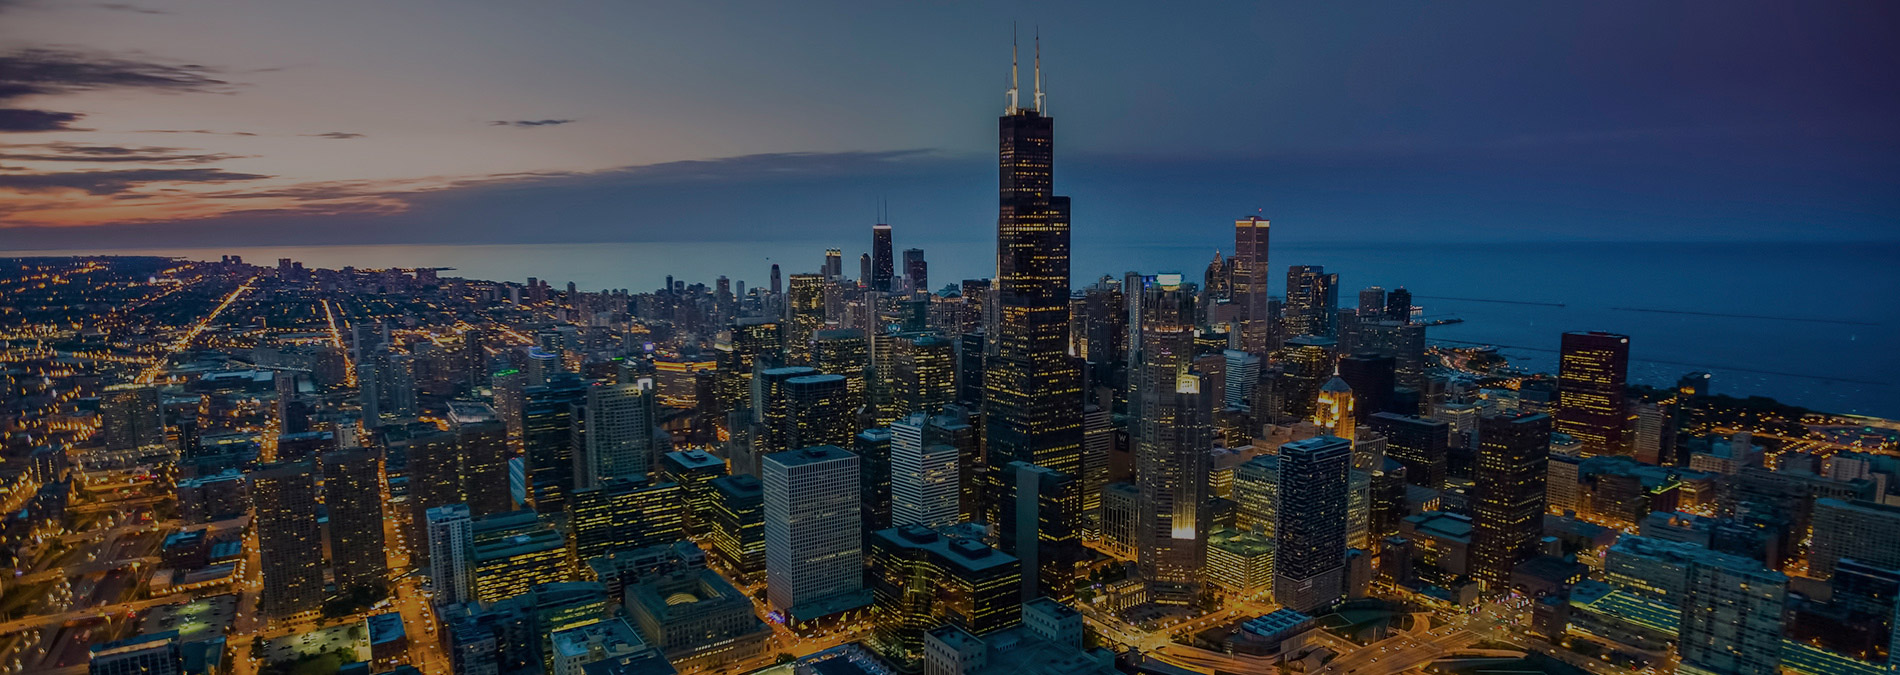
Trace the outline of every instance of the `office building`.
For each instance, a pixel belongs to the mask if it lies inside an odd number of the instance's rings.
[[[1551,417],[1540,413],[1485,417],[1481,423],[1481,442],[1475,457],[1475,484],[1472,573],[1493,594],[1507,591],[1513,569],[1520,563],[1536,555],[1546,506],[1546,478],[1551,428]]]
[[[1236,504],[1236,528],[1261,534],[1270,538],[1275,537],[1278,514],[1280,479],[1279,457],[1275,455],[1257,455],[1235,467],[1230,496]]]
[[[1070,276],[1070,199],[1053,194],[1053,118],[1044,115],[1039,85],[1032,107],[1018,106],[1012,81],[1010,103],[999,120],[999,204],[997,260],[993,305],[984,307],[993,318],[988,336],[993,341],[984,368],[984,430],[989,465],[1000,467],[1011,461],[1025,461],[1071,475],[1081,475],[1083,397],[1080,365],[1068,355]],[[992,495],[1002,486],[992,485]]]
[[[577,458],[576,490],[596,487],[615,479],[645,481],[656,466],[660,454],[670,450],[670,438],[659,424],[659,406],[653,380],[648,377],[625,383],[594,383],[586,388],[579,446],[582,455]]]
[[[862,526],[867,542],[870,533],[891,527],[893,517],[893,482],[892,457],[894,434],[891,428],[874,428],[862,431],[854,437],[853,452],[859,456]],[[966,467],[959,461],[959,474]],[[920,437],[919,443],[926,442]]]
[[[795,623],[861,607],[868,601],[863,592],[863,545],[859,499],[859,461],[855,455],[834,446],[817,446],[766,455],[762,469],[768,596],[771,607]]]
[[[927,443],[926,432],[929,421],[924,413],[916,412],[890,426],[890,518],[893,526],[915,525],[930,529],[953,525],[960,521],[959,451],[950,445]]]
[[[514,504],[509,489],[508,466],[510,455],[507,427],[495,409],[486,404],[453,400],[449,405],[448,424],[459,450],[461,491],[474,517],[511,510]]]
[[[582,560],[609,553],[661,544],[683,538],[685,513],[688,509],[687,496],[679,483],[670,482],[653,484],[615,477],[597,486],[574,491],[570,503],[569,519],[573,536],[575,557]]]
[[[1278,519],[1275,530],[1275,600],[1288,608],[1309,613],[1338,601],[1344,592],[1348,520],[1348,486],[1352,444],[1341,438],[1322,436],[1284,444],[1279,453],[1280,481]]]
[[[1222,529],[1210,534],[1207,554],[1206,573],[1208,582],[1216,589],[1227,594],[1244,597],[1270,591],[1274,580],[1274,542],[1272,536],[1249,531]]]
[[[1073,477],[1045,468],[1021,462],[1013,462],[1001,469],[1010,488],[1000,506],[996,529],[1000,548],[1021,560],[1021,600],[1028,601],[1043,596],[1060,602],[1073,602],[1078,565],[1084,558],[1077,514],[1080,508],[1079,484]]]
[[[1373,352],[1361,352],[1343,356],[1339,359],[1338,370],[1339,377],[1351,388],[1355,403],[1354,409],[1357,420],[1362,423],[1375,414],[1383,412],[1402,412],[1393,409],[1396,386],[1396,359]]]
[[[1337,297],[1338,274],[1327,274],[1321,266],[1295,265],[1288,268],[1285,296],[1284,325],[1286,336],[1307,336],[1334,337],[1338,336]]]
[[[525,593],[536,584],[569,580],[573,567],[566,539],[552,524],[541,521],[533,511],[518,511],[488,516],[472,521],[473,596],[480,603],[490,604]]]
[[[843,376],[851,398],[851,405],[854,410],[869,401],[869,384],[867,380],[867,369],[870,363],[868,342],[865,331],[858,329],[831,329],[818,331],[813,338],[813,367],[820,373]]]
[[[877,615],[872,643],[880,653],[900,666],[913,668],[922,660],[925,631],[948,624],[979,635],[1012,627],[1020,622],[1022,600],[1018,592],[1022,573],[1018,559],[970,538],[950,537],[924,527],[902,526],[873,533],[871,552],[871,575]]]
[[[928,266],[922,249],[913,248],[903,251],[904,273],[910,287],[914,292],[929,293]]]
[[[1355,438],[1358,417],[1355,411],[1355,403],[1354,392],[1345,380],[1336,375],[1321,386],[1314,408],[1312,420],[1321,434],[1339,437],[1351,441]]]
[[[684,499],[683,516],[686,536],[697,538],[709,535],[717,496],[710,482],[727,474],[726,462],[703,450],[692,449],[667,453],[661,456],[661,481],[678,484]]]
[[[184,655],[178,631],[166,631],[92,645],[89,649],[87,675],[185,675]]]
[[[1232,262],[1232,302],[1240,307],[1239,316],[1242,327],[1241,349],[1252,354],[1265,354],[1276,346],[1270,343],[1273,325],[1269,307],[1269,246],[1270,222],[1258,215],[1235,221],[1236,252]]]
[[[892,282],[894,275],[894,266],[892,236],[892,227],[888,224],[880,223],[873,226],[873,239],[871,251],[871,267],[868,279],[870,289],[883,293],[890,293],[892,289]]]
[[[631,656],[647,649],[647,645],[623,618],[615,618],[589,623],[549,633],[550,649],[547,671],[550,675],[583,675],[585,667],[589,664]]]
[[[765,550],[763,486],[756,476],[741,474],[714,479],[708,483],[715,494],[711,525],[711,550],[743,581],[749,581],[765,571]]]
[[[785,331],[786,363],[808,365],[812,362],[811,344],[814,334],[823,328],[825,323],[824,278],[817,274],[793,274],[790,279],[785,311]]]
[[[1208,493],[1212,436],[1212,392],[1202,376],[1191,371],[1194,354],[1194,295],[1191,288],[1179,284],[1179,275],[1161,275],[1141,292],[1140,346],[1136,351],[1135,396],[1130,400],[1136,483],[1140,490],[1140,572],[1152,585],[1174,590],[1170,595],[1191,597],[1204,559],[1205,539],[1210,530],[1206,507],[1212,496]]]
[[[1124,560],[1136,560],[1139,541],[1139,518],[1140,492],[1136,484],[1125,482],[1107,484],[1102,490],[1102,547],[1109,554]]]
[[[1386,440],[1386,456],[1404,465],[1409,482],[1438,491],[1445,487],[1448,474],[1449,448],[1449,425],[1441,421],[1391,413],[1377,413],[1367,418],[1367,425]]]
[[[279,620],[319,609],[324,597],[324,552],[320,531],[316,473],[312,462],[269,463],[250,474],[262,583],[257,610],[268,619]]]
[[[342,592],[364,589],[381,595],[388,587],[388,562],[386,549],[383,478],[383,461],[380,451],[368,447],[328,452],[321,456],[332,568],[337,588]]]
[[[1629,454],[1629,414],[1626,407],[1629,343],[1628,336],[1602,332],[1569,332],[1562,336],[1554,430],[1569,435],[1580,442],[1586,455]]]
[[[525,462],[529,473],[528,493],[536,510],[542,513],[557,513],[565,509],[566,499],[575,486],[576,413],[579,408],[583,417],[579,424],[584,427],[584,404],[590,387],[578,377],[567,373],[558,373],[546,385],[526,387],[523,392],[523,441]]]
[[[895,365],[892,398],[896,417],[901,419],[913,414],[935,415],[956,399],[956,362],[955,345],[947,339],[934,335],[898,337],[893,345]]]
[[[1864,564],[1900,570],[1900,506],[1862,501],[1825,497],[1812,501],[1812,539],[1808,559],[1808,574],[1819,579],[1830,579],[1839,561],[1850,558]]]

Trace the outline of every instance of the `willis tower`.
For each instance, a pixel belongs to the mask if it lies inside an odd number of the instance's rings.
[[[997,470],[1013,461],[1029,462],[1079,479],[1082,466],[1082,388],[1080,367],[1067,353],[1070,282],[1070,199],[1052,194],[1053,120],[1045,114],[1037,44],[1033,108],[1019,107],[1014,47],[1006,110],[999,120],[999,209],[995,328],[990,359],[985,371],[985,429],[993,511],[1007,490],[1008,478]]]

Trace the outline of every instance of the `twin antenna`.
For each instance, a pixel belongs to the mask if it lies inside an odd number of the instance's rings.
[[[1014,26],[1012,26],[1012,61],[1010,83],[1007,93],[1008,103],[1005,114],[1014,115],[1022,110],[1019,105],[1019,84],[1017,46]],[[1036,33],[1034,45],[1034,87],[1033,98],[1034,110],[1039,114],[1045,114],[1045,95],[1042,88],[1040,68],[1039,27]]]

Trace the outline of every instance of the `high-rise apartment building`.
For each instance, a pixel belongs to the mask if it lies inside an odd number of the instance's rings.
[[[1629,413],[1626,407],[1629,342],[1628,336],[1602,332],[1569,332],[1562,335],[1558,382],[1558,397],[1555,415],[1555,431],[1569,435],[1579,441],[1587,455],[1628,454]]]
[[[1341,599],[1345,589],[1349,476],[1352,454],[1350,441],[1335,437],[1321,436],[1284,444],[1279,451],[1279,499],[1275,538],[1275,600],[1286,607],[1309,614]]]
[[[1783,650],[1783,619],[1786,607],[1788,578],[1784,574],[1766,569],[1757,561],[1733,555],[1706,553],[1695,557],[1689,566],[1679,625],[1678,654],[1681,660],[1677,670],[1685,675],[1775,675],[1780,673]]]
[[[320,458],[324,479],[324,496],[327,513],[333,575],[340,593],[360,589],[372,589],[379,593],[388,589],[388,563],[385,532],[383,459],[380,451],[370,447],[326,452]]]
[[[259,612],[268,619],[278,620],[319,609],[324,598],[323,545],[320,532],[316,474],[311,461],[267,464],[250,474],[263,589],[259,597]]]
[[[536,510],[544,514],[562,511],[575,483],[574,448],[576,444],[576,414],[578,409],[584,417],[584,404],[589,386],[573,374],[562,373],[555,375],[546,385],[526,387],[523,394],[523,442],[529,482],[527,487]]]
[[[506,426],[494,409],[483,403],[454,401],[449,403],[448,423],[458,448],[462,493],[473,515],[478,516],[507,511],[513,509],[513,500],[509,486],[509,467],[510,451]]]
[[[1536,555],[1546,506],[1546,487],[1551,421],[1545,414],[1492,415],[1481,420],[1480,443],[1475,456],[1474,479],[1476,484],[1472,538],[1471,569],[1474,577],[1485,583],[1488,592],[1505,593],[1516,565]]]
[[[762,468],[768,599],[773,609],[784,613],[794,623],[862,606],[868,600],[863,593],[863,541],[859,500],[859,460],[854,454],[833,446],[817,446],[765,455]]]
[[[426,544],[429,550],[429,571],[434,603],[438,606],[468,603],[474,600],[473,522],[469,507],[462,503],[429,508],[426,514]]]

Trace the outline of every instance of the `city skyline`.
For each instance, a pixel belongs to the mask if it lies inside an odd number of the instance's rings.
[[[925,8],[765,10],[654,8],[551,12],[524,28],[506,8],[488,7],[435,24],[432,11],[375,16],[380,29],[324,41],[322,31],[364,23],[366,7],[311,12],[289,5],[71,5],[15,1],[0,7],[19,34],[0,57],[9,141],[1,249],[200,244],[720,240],[747,236],[736,223],[768,213],[781,230],[826,239],[854,229],[887,202],[896,225],[979,236],[987,219],[976,205],[985,163],[970,120],[996,106],[1007,23],[1044,38],[1051,110],[1080,112],[1065,138],[1068,192],[1094,207],[1077,214],[1077,230],[1103,240],[1131,240],[1156,223],[1219,222],[1261,208],[1272,218],[1313,224],[1311,240],[1481,238],[1487,240],[1892,240],[1895,135],[1880,120],[1900,114],[1888,87],[1896,64],[1879,46],[1893,8],[1875,4],[1712,12],[1697,4],[1547,8],[1446,7],[1376,13],[1279,5],[1223,9],[1203,22],[1157,21],[1138,11],[1090,13],[1061,5],[1030,11],[990,5],[959,13]],[[480,47],[499,38],[525,41],[502,62]],[[914,47],[917,21],[942,27]],[[1186,109],[1204,124],[1168,123]],[[605,40],[609,26],[638,37]],[[536,227],[558,212],[562,228]]]
[[[0,217],[78,217],[0,234],[88,236],[85,250],[0,258],[0,675],[1379,675],[1486,670],[1584,675],[1876,675],[1900,666],[1900,373],[1888,244],[1831,245],[1828,237],[1884,221],[1885,157],[1799,177],[1789,167],[1825,161],[1816,139],[1890,139],[1883,125],[1840,124],[1880,112],[1893,91],[1842,93],[1835,112],[1778,99],[1707,111],[1745,79],[1829,89],[1879,68],[1827,79],[1727,54],[1772,14],[1801,23],[1885,15],[1850,6],[1737,15],[1682,6],[1313,10],[1284,4],[1148,17],[1154,37],[1286,32],[1277,17],[1311,24],[1255,53],[1213,40],[1183,54],[1073,41],[1089,65],[1071,118],[1039,19],[1012,31],[1000,106],[907,113],[901,100],[965,83],[930,64],[957,61],[958,27],[997,12],[983,6],[869,8],[831,25],[840,8],[577,6],[530,13],[480,0],[439,8],[419,0],[366,14],[247,3],[189,25],[252,25],[168,47],[330,55],[365,64],[391,39],[408,56],[374,72],[411,103],[455,99],[459,76],[489,68],[490,98],[524,106],[611,101],[625,89],[572,87],[573,77],[624,72],[616,57],[654,51],[679,79],[666,143],[635,148],[654,111],[481,113],[480,132],[548,137],[496,156],[527,169],[498,172],[450,118],[405,132],[470,154],[412,155],[377,129],[299,134],[396,158],[342,184],[238,169],[244,162],[319,168],[334,156],[50,142],[0,150]],[[92,134],[146,93],[166,96],[137,115],[193,111],[206,125],[134,133],[269,139],[212,128],[260,100],[288,107],[273,121],[301,125],[337,112],[324,85],[256,97],[223,66],[51,48],[0,48],[0,105],[71,102],[71,110],[0,107],[0,134]],[[1791,188],[1722,202],[1752,217],[1696,211],[1740,240],[1667,244],[1521,240],[1565,219],[1485,233],[1422,226],[1432,203],[1466,204],[1470,215],[1565,208],[1516,188],[1555,179],[1595,211],[1645,219],[1644,192],[1681,209],[1712,202],[1681,190],[1717,165]],[[1349,37],[1387,36],[1338,64],[1338,82],[1260,80],[1261,106],[1182,108],[1178,100],[1100,96],[1136,53],[1175,67],[1212,53],[1309,59],[1343,16]],[[943,198],[960,206],[905,221],[879,193],[873,218],[806,226],[868,181],[935,186],[968,138],[927,151],[874,149],[910,128],[990,137],[995,191]],[[1421,219],[1380,235],[1340,226],[1360,213],[1323,199],[1235,209],[1223,189],[1273,193],[1253,168],[1209,180],[1206,162],[1270,165],[1294,155],[1327,167],[1296,193],[1375,196]],[[814,43],[828,32],[926,18],[942,31],[904,43],[882,108],[800,77],[845,72],[894,36]],[[570,244],[597,214],[644,200],[609,175],[639,174],[691,228],[691,241]],[[345,244],[363,226],[399,241],[459,192],[502,199],[454,218],[449,244],[245,245],[232,217]],[[103,16],[77,32],[99,35],[206,12],[206,6],[0,0],[0,15]],[[1357,173],[1346,137],[1376,141],[1363,158],[1538,157],[1504,175],[1426,162],[1437,183],[1327,182]],[[666,170],[586,168],[557,139],[587,139],[598,157],[791,141],[807,150],[668,162]],[[1333,117],[1242,129],[1303,85],[1385,112],[1362,119],[1318,96]],[[1454,122],[1430,76],[1450,66],[1509,103]],[[1619,100],[1587,87],[1555,97],[1519,76],[1551,67],[1626,94],[1667,82],[1671,95]],[[1890,27],[1856,24],[1792,39],[1843,59]],[[1070,166],[1115,165],[1154,179],[1073,194]],[[1803,130],[1776,148],[1738,142],[1733,122],[1766,116]],[[1798,210],[1812,197],[1800,246],[1761,239],[1776,208]],[[1244,82],[1252,60],[1178,75],[1183,89]],[[244,75],[321,81],[326,64],[254,66]],[[182,248],[211,233],[219,247],[112,255],[149,234]],[[751,214],[734,170],[785,189]],[[1679,115],[1690,125],[1628,134],[1637,108]],[[756,105],[700,109],[704,97],[763,83]],[[1086,35],[1132,28],[1133,13],[1062,22]],[[965,200],[989,210],[979,237],[958,244]],[[1853,212],[1861,224],[1819,236],[1814,220]],[[165,221],[89,225],[84,218],[163,213]],[[1596,179],[1564,180],[1537,167],[1601,170]],[[1287,145],[1285,130],[1349,130]],[[841,137],[803,133],[812,110]],[[465,60],[456,47],[481,36],[492,46]],[[439,67],[427,81],[402,81],[417,63]],[[436,164],[477,173],[415,177]],[[1518,20],[1543,31],[1485,33]],[[1684,151],[1689,138],[1735,155]],[[744,129],[709,145],[695,132]],[[1729,71],[1688,67],[1719,54]]]

